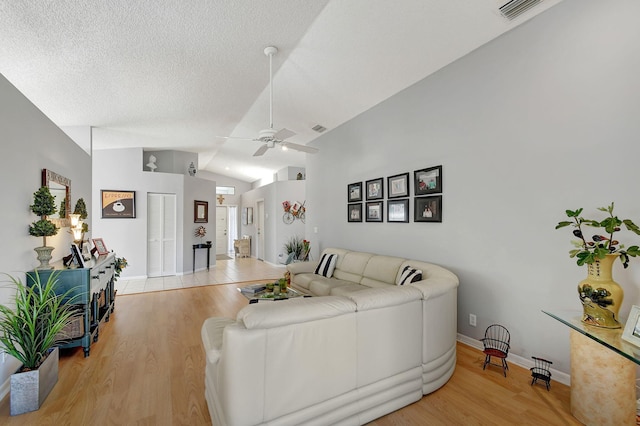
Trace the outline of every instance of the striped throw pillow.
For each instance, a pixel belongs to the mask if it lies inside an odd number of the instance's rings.
[[[396,283],[396,285],[402,285],[422,280],[422,271],[418,269],[413,268],[410,266],[406,266],[403,270]]]
[[[324,253],[315,271],[315,274],[321,275],[328,278],[332,277],[333,271],[334,271],[337,259],[337,254],[332,254]]]

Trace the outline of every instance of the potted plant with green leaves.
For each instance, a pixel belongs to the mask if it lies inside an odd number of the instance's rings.
[[[10,378],[10,407],[11,415],[21,414],[38,409],[57,381],[58,377],[58,348],[54,346],[65,338],[63,330],[69,323],[74,314],[68,292],[62,295],[57,295],[55,289],[59,272],[51,273],[45,283],[41,281],[38,270],[27,274],[32,284],[27,285],[17,278],[8,275],[9,281],[16,289],[14,303],[10,306],[0,304],[0,342],[4,351],[23,364]]]
[[[602,220],[585,218],[581,215],[584,209],[566,210],[566,215],[571,220],[558,222],[556,229],[573,226],[573,234],[577,239],[572,241],[574,248],[569,252],[571,258],[576,258],[578,266],[587,265],[587,278],[580,282],[578,286],[578,293],[583,306],[583,322],[588,324],[606,328],[621,328],[618,314],[623,300],[624,294],[622,287],[612,279],[612,267],[616,259],[620,260],[625,269],[629,266],[630,257],[640,256],[640,248],[637,244],[625,248],[616,235],[624,228],[636,235],[640,235],[640,229],[631,219],[621,219],[613,213],[614,209],[613,201],[609,206],[596,209],[607,214]],[[597,228],[590,237],[585,227]]]
[[[37,269],[52,269],[48,262],[53,258],[51,254],[54,248],[46,245],[46,238],[57,234],[59,229],[53,222],[47,219],[47,216],[54,214],[57,210],[55,203],[55,199],[47,186],[42,186],[39,190],[34,193],[34,199],[33,203],[30,207],[31,211],[40,217],[40,220],[32,223],[29,227],[29,235],[43,238],[43,246],[34,249],[38,254],[38,260],[41,262]]]

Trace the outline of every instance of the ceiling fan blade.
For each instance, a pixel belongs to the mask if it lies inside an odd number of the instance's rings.
[[[273,135],[273,139],[284,140],[296,135],[296,133],[288,129],[284,128],[281,129]]]
[[[254,138],[238,137],[230,136],[215,136],[218,138],[226,139],[243,140],[252,141],[256,139]]]
[[[261,156],[265,154],[265,153],[268,149],[269,148],[267,144],[263,144],[253,155],[254,156]]]
[[[307,153],[314,154],[318,152],[319,151],[317,148],[299,144],[297,144],[290,142],[284,141],[280,143],[285,147],[295,150],[300,151]]]

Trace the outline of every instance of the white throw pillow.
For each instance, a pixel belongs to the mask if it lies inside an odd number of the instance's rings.
[[[324,276],[328,278],[332,277],[333,271],[334,271],[337,259],[337,254],[332,254],[324,253],[315,271],[315,275],[316,274]]]
[[[418,269],[413,268],[410,266],[406,266],[397,280],[396,285],[402,285],[422,280],[422,271]]]

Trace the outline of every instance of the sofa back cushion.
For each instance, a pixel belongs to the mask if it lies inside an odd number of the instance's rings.
[[[339,255],[335,270],[333,276],[338,279],[358,283],[360,282],[365,266],[373,254],[360,252],[347,252],[342,255]]]
[[[360,280],[360,284],[370,287],[383,287],[389,285],[395,285],[397,275],[401,264],[407,260],[397,257],[374,255],[369,260],[362,274],[362,279]]]
[[[250,304],[239,311],[236,318],[240,322],[248,329],[265,329],[318,320],[355,312],[356,307],[354,302],[344,297],[336,296],[313,298],[296,298],[283,301],[266,301],[258,303]]]

